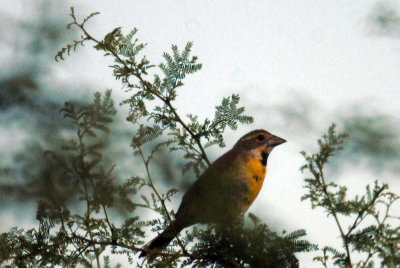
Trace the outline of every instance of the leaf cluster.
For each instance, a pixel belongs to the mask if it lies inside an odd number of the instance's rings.
[[[177,253],[175,247],[179,245],[175,239],[170,247],[165,251],[171,255],[160,255],[155,257],[151,262],[147,263],[148,267],[176,267],[180,260],[181,267],[272,267],[300,267],[295,253],[312,251],[317,249],[317,246],[302,239],[306,234],[305,230],[298,230],[291,233],[282,232],[278,233],[271,231],[267,225],[263,223],[254,214],[248,214],[251,221],[249,226],[244,224],[243,220],[239,219],[226,226],[216,225],[218,226],[196,227],[190,231],[186,231],[186,235],[181,237],[181,242],[186,248],[190,248],[190,253],[185,254],[182,262],[182,255]]]
[[[64,57],[66,53],[69,57],[71,50],[76,51],[77,47],[80,46],[84,46],[85,41],[89,40],[90,39],[86,37],[88,36],[81,35],[79,40],[75,40],[70,44],[68,44],[59,51],[58,52],[55,57],[55,60],[58,61],[59,59],[64,60]],[[78,23],[74,12],[74,8],[72,6],[71,9],[71,13],[69,14],[73,20],[73,21],[66,26],[69,30],[74,24],[83,28],[86,22],[93,17],[100,14],[101,13],[97,12],[92,13],[84,19],[82,23]]]
[[[319,147],[319,152],[314,154],[309,154],[301,152],[305,159],[306,163],[301,169],[303,171],[309,171],[312,176],[305,179],[307,192],[302,198],[302,200],[309,200],[313,209],[319,207],[324,209],[326,214],[333,217],[339,230],[343,245],[343,251],[327,246],[323,248],[322,253],[324,255],[315,257],[314,260],[319,262],[326,267],[329,259],[332,259],[334,264],[343,267],[372,267],[373,263],[373,257],[378,256],[382,265],[389,267],[395,267],[399,265],[400,231],[400,225],[395,223],[396,217],[390,214],[390,208],[400,197],[394,193],[389,191],[389,185],[377,181],[372,185],[367,185],[365,189],[365,194],[361,195],[357,195],[351,199],[347,197],[347,187],[339,185],[333,182],[329,182],[325,179],[324,168],[331,156],[336,152],[342,149],[342,145],[346,136],[345,134],[336,134],[334,123],[323,137],[318,141]],[[358,252],[363,254],[361,259],[357,261],[352,260],[352,252]],[[342,217],[350,218],[352,223],[345,229]]]
[[[65,179],[77,184],[78,191],[77,195],[83,207],[74,212],[63,203],[56,200],[43,200],[39,201],[36,217],[39,223],[38,227],[27,230],[15,228],[8,232],[0,235],[0,265],[7,267],[52,267],[57,264],[66,267],[74,267],[79,264],[88,267],[92,267],[92,262],[100,263],[99,259],[106,247],[121,244],[121,248],[114,253],[125,253],[129,255],[136,248],[130,249],[131,245],[140,244],[145,233],[141,229],[146,223],[140,221],[138,217],[134,217],[127,219],[118,227],[113,224],[108,216],[108,210],[118,203],[129,212],[142,204],[134,204],[131,198],[143,184],[142,178],[132,178],[119,185],[112,174],[114,166],[105,170],[103,153],[104,145],[101,137],[109,132],[112,119],[116,112],[111,96],[110,89],[103,96],[99,93],[95,94],[93,103],[80,107],[68,101],[61,110],[66,118],[68,118],[76,130],[74,139],[62,146],[62,151],[69,153],[61,155],[57,152],[51,151],[44,152],[50,157],[61,163],[59,167],[64,169]]]
[[[184,119],[173,106],[178,94],[178,89],[184,85],[183,81],[189,75],[201,70],[202,66],[196,56],[191,56],[192,42],[188,42],[181,52],[176,45],[172,45],[172,53],[163,53],[164,62],[158,65],[161,74],[155,73],[152,79],[148,78],[148,69],[155,67],[145,56],[140,56],[140,52],[145,48],[146,44],[140,43],[136,37],[137,29],[135,29],[125,36],[120,28],[116,28],[105,36],[103,40],[98,40],[89,34],[83,26],[93,13],[80,24],[76,19],[73,8],[70,15],[74,21],[70,24],[79,28],[83,34],[82,40],[91,40],[94,44],[94,48],[105,53],[105,56],[111,56],[114,60],[114,64],[110,66],[116,79],[120,79],[127,91],[133,94],[122,103],[130,106],[130,111],[127,119],[133,123],[138,123],[140,119],[146,118],[147,124],[140,123],[139,132],[134,139],[133,146],[141,145],[154,140],[166,132],[171,150],[179,150],[184,152],[184,157],[187,161],[185,171],[191,168],[199,175],[200,171],[211,164],[204,148],[216,144],[221,147],[225,146],[222,134],[226,127],[236,130],[238,123],[247,124],[253,122],[253,117],[244,114],[245,108],[238,106],[240,98],[237,94],[223,99],[221,104],[216,107],[214,120],[206,119],[201,123],[196,115],[188,114]],[[144,128],[149,132],[143,135]],[[151,102],[151,109],[148,108]]]
[[[301,252],[309,252],[317,249],[317,246],[301,239],[306,235],[305,230],[299,230],[289,233],[284,232],[279,234],[270,230],[269,227],[253,214],[248,214],[251,220],[252,226],[245,227],[242,221],[237,221],[229,226],[221,226],[216,230],[209,227],[204,230],[197,229],[190,235],[200,240],[193,247],[193,254],[204,256],[198,260],[194,260],[191,264],[195,267],[215,266],[224,267],[299,267],[298,261],[294,254]]]
[[[72,23],[68,27],[78,27],[82,33],[81,40],[68,45],[57,54],[57,59],[86,42],[92,42],[95,48],[113,59],[112,69],[114,77],[120,80],[131,97],[122,103],[130,106],[130,110],[127,119],[138,127],[132,141],[132,146],[136,156],[143,162],[145,174],[138,177],[139,172],[120,184],[113,174],[114,166],[108,166],[104,159],[104,144],[107,139],[116,110],[109,90],[103,95],[97,92],[91,104],[82,106],[67,101],[61,111],[71,123],[75,132],[75,137],[61,148],[67,155],[62,156],[54,151],[47,151],[48,155],[60,161],[60,167],[65,169],[65,179],[74,182],[77,186],[81,207],[71,209],[61,202],[40,200],[37,212],[38,227],[27,230],[16,228],[0,235],[0,265],[12,267],[52,267],[56,264],[65,267],[85,266],[110,266],[110,259],[105,249],[111,249],[111,254],[125,255],[132,265],[135,253],[148,250],[143,247],[145,232],[150,229],[153,233],[163,231],[174,219],[174,212],[167,207],[177,190],[173,189],[162,192],[157,189],[152,168],[154,156],[164,145],[172,151],[182,151],[187,162],[184,171],[191,168],[198,174],[210,164],[205,149],[212,145],[225,146],[222,133],[228,128],[236,129],[240,123],[251,123],[253,118],[245,114],[245,109],[239,105],[239,96],[234,94],[223,99],[220,105],[216,106],[214,118],[200,121],[195,114],[180,115],[175,105],[178,93],[188,75],[199,71],[202,67],[196,56],[191,56],[192,42],[188,43],[182,51],[172,45],[172,52],[163,54],[164,62],[158,65],[159,74],[154,74],[150,79],[148,69],[155,67],[141,53],[145,46],[136,39],[137,29],[124,36],[120,28],[115,29],[99,41],[85,30],[85,23],[97,13],[92,14],[79,23],[71,8]],[[253,226],[249,229],[239,220],[228,226],[210,226],[205,229],[196,229],[183,236],[177,235],[168,250],[155,253],[154,260],[142,263],[151,267],[174,267],[178,265],[200,267],[208,266],[241,267],[299,267],[295,253],[313,250],[317,247],[304,239],[305,230],[279,234],[272,231],[255,216],[250,216]],[[126,210],[131,216],[120,223],[109,216],[117,202]],[[143,211],[138,209],[147,209],[159,214],[151,220],[143,221]],[[144,147],[155,142],[153,149],[148,154]],[[327,146],[325,152],[332,154]]]

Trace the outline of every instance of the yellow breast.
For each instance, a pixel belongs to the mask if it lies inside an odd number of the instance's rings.
[[[254,201],[258,194],[263,184],[266,172],[266,166],[263,165],[259,159],[255,158],[248,158],[247,162],[246,163],[246,175],[247,181],[250,191],[248,195],[247,196],[248,202],[249,200],[250,204]]]

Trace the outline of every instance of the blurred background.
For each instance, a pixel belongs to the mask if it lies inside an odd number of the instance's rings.
[[[332,122],[337,123],[339,130],[350,134],[343,151],[334,157],[327,175],[328,179],[348,186],[351,195],[363,192],[365,185],[377,179],[390,184],[392,190],[400,194],[400,5],[398,1],[154,1],[87,1],[83,2],[42,0],[38,1],[0,0],[0,153],[0,232],[5,232],[13,226],[36,227],[35,216],[36,201],[43,197],[60,199],[74,206],[74,187],[43,152],[47,150],[57,150],[61,142],[72,135],[71,126],[58,111],[66,100],[82,104],[91,102],[93,92],[112,88],[116,104],[129,97],[107,67],[113,62],[87,45],[57,64],[54,59],[56,52],[80,34],[74,29],[67,32],[66,25],[69,21],[70,6],[74,6],[78,19],[96,11],[102,13],[87,24],[88,30],[99,39],[119,25],[126,34],[135,27],[139,28],[138,38],[148,44],[144,53],[153,64],[161,63],[163,51],[169,51],[172,43],[182,47],[189,41],[194,41],[193,55],[197,55],[203,65],[202,71],[188,78],[179,95],[176,105],[180,114],[195,113],[201,120],[214,115],[214,107],[220,103],[222,97],[237,93],[241,95],[241,103],[255,119],[254,125],[240,127],[236,132],[226,131],[226,148],[211,147],[207,152],[212,160],[230,148],[240,136],[253,129],[263,128],[288,140],[286,144],[277,148],[269,159],[267,179],[262,191],[250,210],[261,218],[276,231],[306,229],[310,241],[321,245],[340,245],[335,223],[320,210],[311,210],[310,205],[299,200],[305,192],[303,177],[299,170],[304,161],[298,151],[315,152],[318,147],[316,142]],[[140,163],[133,155],[130,143],[135,127],[125,121],[127,107],[119,106],[116,120],[113,124],[112,139],[107,141],[107,161],[116,164],[115,174],[121,181],[137,173]],[[157,167],[166,179],[159,182],[161,187],[189,185],[195,176],[189,174],[182,178],[180,169],[182,160],[175,155]],[[314,267],[312,260],[313,254],[300,255],[301,267]],[[170,207],[177,209],[182,190]],[[399,203],[394,211],[400,215]]]

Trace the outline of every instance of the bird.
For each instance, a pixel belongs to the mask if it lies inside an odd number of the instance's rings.
[[[212,163],[187,190],[183,197],[174,219],[166,228],[165,230],[147,244],[142,251],[139,257],[147,256],[148,252],[160,251],[167,247],[170,242],[184,229],[195,224],[208,224],[212,223],[221,224],[228,224],[235,220],[238,216],[246,212],[258,195],[263,184],[267,169],[267,160],[272,150],[277,146],[286,142],[286,140],[274,135],[263,129],[258,129],[248,133],[240,138],[232,148]]]

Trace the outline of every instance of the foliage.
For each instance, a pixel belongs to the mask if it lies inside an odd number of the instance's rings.
[[[400,34],[400,17],[397,3],[388,1],[378,1],[375,5],[371,11],[367,18],[368,25],[370,29],[369,30],[373,33],[377,35],[394,38],[399,38]]]
[[[194,267],[212,266],[219,265],[222,267],[299,267],[298,259],[293,254],[299,252],[305,252],[317,249],[317,246],[309,243],[308,241],[299,239],[306,235],[305,230],[298,230],[291,233],[286,233],[278,234],[270,230],[268,226],[260,221],[255,215],[249,214],[253,226],[246,229],[242,222],[238,221],[231,225],[228,230],[224,229],[216,231],[210,227],[205,230],[197,230],[190,235],[202,241],[193,247],[193,254],[204,256],[202,259],[193,261]]]
[[[108,125],[112,122],[112,116],[116,113],[111,96],[111,91],[107,91],[102,99],[99,93],[95,94],[93,103],[79,108],[75,104],[67,102],[61,110],[65,117],[69,118],[76,130],[76,138],[71,140],[62,147],[64,151],[69,152],[69,156],[65,157],[51,151],[45,152],[48,156],[61,163],[60,167],[65,175],[65,179],[69,179],[79,186],[79,199],[85,203],[84,212],[74,214],[62,203],[55,200],[43,200],[39,201],[36,217],[39,222],[39,227],[24,231],[18,228],[13,228],[10,232],[1,234],[0,239],[0,262],[11,261],[10,266],[26,267],[30,266],[50,267],[55,264],[67,267],[73,267],[79,264],[89,267],[94,259],[99,263],[99,256],[106,247],[101,244],[109,238],[112,242],[116,232],[108,219],[107,208],[113,205],[116,193],[125,196],[126,206],[132,208],[133,203],[127,198],[134,192],[137,184],[129,181],[124,185],[119,187],[114,184],[115,178],[111,175],[113,167],[106,169],[101,165],[103,144],[97,138],[100,133],[109,131]],[[126,240],[131,240],[130,233],[143,234],[132,226],[137,226],[136,220],[129,219],[129,233],[124,225],[118,230]],[[104,219],[91,217],[94,213],[98,214],[102,211]],[[91,243],[89,239],[98,239],[99,245]]]
[[[97,13],[90,14],[81,24],[77,21],[72,7],[71,14],[73,21],[70,26],[74,25],[81,29],[84,34],[79,42],[90,41],[95,42],[94,48],[104,52],[104,56],[111,56],[115,59],[112,67],[115,78],[120,80],[128,92],[132,92],[131,97],[122,103],[130,106],[130,112],[127,119],[133,123],[138,123],[140,119],[145,118],[149,122],[146,126],[140,123],[139,131],[145,127],[151,127],[160,135],[166,132],[171,145],[170,150],[181,150],[185,153],[184,158],[188,161],[185,170],[192,167],[198,175],[204,167],[211,165],[204,148],[217,143],[220,147],[226,146],[223,141],[222,134],[226,128],[236,129],[238,123],[253,123],[253,118],[244,114],[244,108],[237,106],[240,99],[237,94],[223,99],[221,104],[216,107],[214,120],[207,119],[199,123],[198,116],[187,114],[187,121],[179,115],[174,105],[177,95],[177,90],[184,85],[183,81],[187,76],[200,70],[202,65],[197,62],[198,58],[190,55],[192,43],[188,42],[183,51],[179,51],[177,46],[173,45],[171,54],[167,53],[163,54],[165,62],[158,65],[163,75],[155,74],[152,81],[147,80],[148,70],[155,66],[148,61],[145,56],[141,57],[140,52],[145,48],[146,44],[140,43],[134,38],[137,32],[137,28],[125,36],[120,28],[116,28],[105,36],[103,40],[98,40],[90,35],[83,26],[88,19]],[[68,46],[57,54],[56,58],[61,58],[68,50]],[[146,142],[151,141],[159,136],[147,136]],[[152,103],[153,108],[149,111],[148,102]]]
[[[303,150],[302,154],[307,162],[301,169],[303,171],[308,170],[312,176],[305,179],[306,184],[305,188],[309,191],[302,198],[302,200],[309,200],[313,208],[319,207],[324,209],[326,214],[333,217],[339,230],[343,245],[343,249],[339,250],[326,245],[322,250],[322,256],[318,256],[313,259],[327,267],[328,261],[332,259],[334,264],[343,267],[373,267],[373,257],[378,256],[383,267],[397,267],[400,263],[400,225],[395,226],[395,221],[400,219],[390,214],[390,209],[395,202],[399,200],[399,196],[389,190],[389,185],[376,182],[372,185],[367,185],[365,194],[356,196],[352,199],[347,198],[347,188],[326,180],[323,170],[329,159],[334,153],[342,149],[342,145],[347,135],[343,134],[336,134],[334,123],[319,142],[319,152],[315,154],[307,154]],[[343,222],[343,217],[350,217],[352,222],[345,230]],[[363,253],[356,262],[353,252]]]
[[[184,171],[192,168],[198,174],[211,163],[204,149],[213,145],[225,146],[222,134],[226,128],[236,129],[239,123],[251,123],[253,118],[244,114],[244,108],[239,106],[239,96],[234,94],[223,99],[220,105],[216,106],[214,119],[206,119],[201,123],[193,113],[183,118],[174,106],[178,91],[187,76],[200,70],[202,66],[195,56],[191,56],[192,42],[188,43],[181,52],[177,46],[172,46],[172,53],[163,53],[165,62],[158,65],[161,74],[154,74],[152,81],[148,80],[148,69],[156,67],[139,54],[146,47],[135,39],[136,29],[126,35],[117,27],[100,41],[91,36],[84,27],[86,22],[97,13],[91,14],[79,24],[71,8],[72,21],[67,27],[77,26],[83,33],[80,40],[66,46],[56,56],[56,61],[86,42],[94,42],[94,48],[113,58],[115,63],[111,66],[114,75],[132,95],[122,103],[130,106],[128,120],[137,126],[137,132],[132,139],[132,146],[136,155],[142,160],[146,172],[144,176],[133,176],[120,185],[113,174],[114,165],[107,167],[104,157],[104,143],[111,129],[110,125],[116,112],[109,89],[103,96],[97,92],[92,103],[87,105],[66,102],[61,111],[72,124],[76,136],[61,147],[62,151],[49,150],[45,152],[48,158],[55,160],[48,165],[56,162],[65,179],[77,185],[77,194],[82,206],[74,210],[58,199],[44,199],[39,201],[36,217],[40,226],[27,230],[14,228],[0,236],[0,263],[6,267],[23,266],[52,267],[56,265],[67,267],[83,266],[88,267],[92,265],[110,267],[110,257],[105,250],[110,249],[112,254],[124,254],[130,263],[136,262],[133,255],[142,250],[146,229],[156,233],[162,230],[173,220],[174,213],[166,207],[177,190],[173,189],[161,193],[153,180],[152,167],[154,156],[164,145],[172,151],[182,151],[187,162]],[[168,250],[156,253],[154,260],[145,265],[157,267],[174,267],[178,264],[192,266],[219,265],[236,266],[268,264],[272,267],[299,266],[294,253],[315,249],[314,245],[300,239],[306,232],[302,230],[280,235],[273,232],[253,215],[253,228],[246,228],[239,222],[221,230],[211,227],[194,230],[176,238]],[[133,215],[120,223],[109,216],[117,203],[122,203],[122,207]],[[137,208],[153,210],[160,216],[144,222],[140,216],[144,213]],[[206,247],[215,247],[221,254],[211,256]],[[144,145],[151,144],[155,147],[147,154]],[[249,255],[248,245],[260,248]]]
[[[351,134],[345,145],[345,149],[338,154],[338,159],[345,160],[353,164],[356,163],[364,163],[377,173],[390,170],[390,172],[399,173],[400,169],[397,163],[400,156],[400,136],[398,135],[399,131],[397,127],[399,124],[395,117],[382,114],[372,116],[367,114],[363,114],[359,111],[358,115],[351,116],[346,118],[343,123],[343,128],[345,132]],[[362,159],[359,155],[363,155]]]
[[[148,69],[155,68],[141,53],[145,46],[136,39],[136,29],[125,36],[120,28],[116,28],[100,41],[87,32],[85,25],[97,12],[78,22],[72,7],[70,27],[78,27],[82,33],[82,38],[63,48],[56,56],[57,61],[84,43],[94,44],[94,48],[113,59],[112,69],[114,77],[120,80],[130,97],[121,103],[130,107],[127,120],[138,127],[131,144],[136,157],[143,163],[144,173],[135,170],[135,175],[121,183],[115,178],[113,165],[109,166],[104,158],[104,142],[112,130],[111,123],[116,112],[109,89],[104,94],[96,93],[93,102],[87,105],[66,102],[61,111],[73,126],[75,137],[61,147],[62,152],[51,150],[46,151],[51,166],[55,161],[67,180],[77,185],[80,207],[74,209],[57,199],[44,199],[39,201],[36,216],[39,224],[37,228],[26,230],[16,227],[0,235],[0,265],[7,267],[40,267],[111,266],[110,255],[124,255],[130,264],[135,263],[137,267],[174,267],[178,266],[203,267],[300,267],[295,253],[317,250],[317,246],[305,240],[305,230],[277,233],[272,231],[254,215],[249,215],[252,225],[246,226],[240,217],[228,226],[200,226],[176,236],[170,246],[162,252],[149,252],[143,246],[146,233],[151,232],[152,236],[166,228],[174,220],[174,212],[168,208],[171,199],[177,191],[173,188],[163,192],[157,189],[153,167],[157,163],[154,157],[164,146],[172,152],[181,151],[187,162],[183,170],[193,169],[197,175],[211,164],[205,150],[212,145],[225,146],[223,134],[227,127],[235,130],[239,123],[246,124],[253,122],[253,117],[244,114],[245,109],[239,106],[240,97],[234,94],[223,99],[220,105],[216,106],[214,118],[201,121],[194,114],[180,115],[175,105],[178,92],[187,76],[200,70],[202,66],[196,56],[191,56],[192,42],[187,43],[183,51],[172,45],[172,52],[163,54],[164,62],[158,65],[159,74],[149,75]],[[325,182],[323,168],[329,158],[339,149],[345,135],[336,135],[333,125],[319,143],[321,152],[310,155],[303,152],[307,164],[301,169],[310,171],[312,176],[306,179],[308,192],[302,199],[311,201],[313,207],[321,207],[336,220],[343,242],[345,252],[329,247],[324,247],[321,255],[314,258],[327,267],[327,262],[332,259],[335,264],[342,266],[371,267],[371,258],[376,255],[382,260],[382,264],[393,267],[399,263],[399,227],[393,227],[389,221],[393,219],[388,209],[399,198],[388,190],[388,185],[376,183],[373,187],[368,186],[366,195],[348,201],[345,187]],[[110,217],[118,202],[130,216],[122,221]],[[338,215],[355,217],[354,223],[345,233]],[[352,251],[364,252],[367,256],[365,260],[354,262],[350,255]],[[149,220],[143,220],[144,210],[156,212],[157,216]],[[138,261],[134,255],[144,251],[153,257]],[[373,218],[377,223],[366,226],[361,225],[367,217]]]
[[[0,43],[3,52],[0,60],[1,66],[8,66],[2,70],[0,77],[0,132],[5,146],[1,150],[2,156],[0,160],[0,212],[11,211],[20,206],[24,208],[16,210],[23,216],[25,211],[34,206],[38,199],[45,198],[53,199],[66,203],[74,202],[77,190],[74,184],[67,180],[62,172],[62,164],[45,152],[57,150],[60,144],[72,136],[71,126],[67,120],[62,120],[58,112],[62,107],[66,98],[72,98],[82,104],[90,102],[90,97],[73,94],[67,83],[61,83],[58,74],[55,70],[53,53],[66,41],[70,39],[74,31],[65,32],[66,17],[59,14],[66,7],[63,2],[57,2],[50,0],[30,1],[18,8],[29,12],[29,16],[13,16],[14,8],[2,13],[2,17],[7,18],[7,22],[0,25],[1,34]],[[16,33],[19,37],[18,45],[13,41]],[[57,88],[57,94],[48,94],[53,88]],[[78,88],[83,86],[75,82],[74,87]]]

